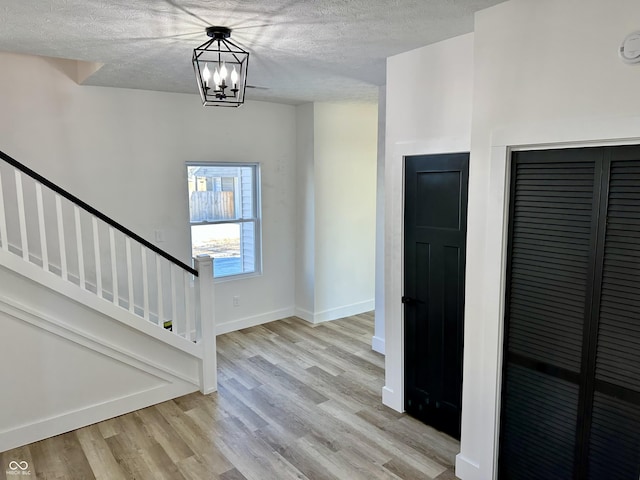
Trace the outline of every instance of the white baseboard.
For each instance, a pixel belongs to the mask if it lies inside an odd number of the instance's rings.
[[[402,401],[401,396],[396,394],[391,388],[385,386],[382,390],[382,403],[386,406],[401,413],[404,412],[404,405],[402,405]]]
[[[16,428],[0,432],[0,452],[2,452],[89,425],[118,416],[197,391],[199,387],[185,383],[174,383],[161,385],[157,387],[99,404],[93,405],[55,417],[49,418]]]
[[[326,322],[371,311],[374,309],[374,300],[358,303],[316,313],[297,307],[292,307],[278,310],[259,315],[244,318],[222,323],[216,326],[216,334],[219,335],[267,323],[289,317],[294,316],[298,317],[310,323],[315,324]]]
[[[484,477],[481,476],[480,466],[476,463],[467,458],[460,453],[456,457],[455,471],[455,475],[459,478],[463,480],[483,480]]]
[[[373,338],[372,336],[372,349],[377,352],[383,355],[385,355],[385,339],[378,337],[374,336]]]
[[[356,303],[319,312],[314,315],[314,323],[320,323],[334,320],[371,311],[375,309],[375,303],[374,298],[370,300]]]
[[[296,307],[295,312],[296,316],[310,323],[315,324],[331,321],[371,311],[375,309],[375,300],[371,298],[371,300],[360,302],[315,313],[302,309]]]
[[[216,325],[216,335],[220,335],[243,329],[248,328],[293,316],[295,315],[295,311],[294,307],[289,307],[291,308],[281,309],[263,314],[222,323]]]
[[[314,323],[314,314],[306,309],[302,309],[298,307],[295,307],[294,311],[294,315],[299,318],[304,320],[310,323]]]

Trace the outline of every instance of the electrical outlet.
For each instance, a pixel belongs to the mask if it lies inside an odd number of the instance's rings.
[[[240,296],[234,296],[233,299],[233,306],[235,307],[239,307],[240,305]]]

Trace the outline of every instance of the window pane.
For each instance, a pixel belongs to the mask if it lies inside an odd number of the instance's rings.
[[[240,244],[241,246],[240,235],[241,229],[239,224],[220,224],[216,225],[191,226],[193,253],[194,256],[206,254],[214,257],[214,275],[216,278],[230,275],[234,275],[247,272],[243,267]]]
[[[243,268],[245,272],[251,272],[255,271],[256,257],[255,259],[256,245],[256,231],[254,222],[246,222],[241,225],[241,240],[242,262]]]
[[[240,170],[240,179],[241,201],[241,218],[246,219],[254,218],[255,214],[254,209],[253,187],[254,183],[254,167],[242,167]]]
[[[207,165],[205,166],[188,166],[188,176],[190,219],[191,223],[220,221],[240,218],[249,219],[255,217],[253,191],[255,166],[224,166]]]

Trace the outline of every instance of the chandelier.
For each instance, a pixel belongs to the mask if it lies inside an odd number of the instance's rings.
[[[226,27],[213,26],[206,29],[206,34],[212,39],[194,49],[192,61],[201,98],[204,106],[216,106],[239,107],[244,101],[249,53],[239,47],[229,40],[232,30]]]

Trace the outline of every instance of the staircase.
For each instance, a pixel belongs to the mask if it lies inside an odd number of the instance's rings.
[[[194,258],[194,267],[186,265],[4,153],[0,152],[0,389],[0,452],[116,416],[198,390],[206,394],[216,390],[216,351],[213,312],[213,260],[207,256]]]

